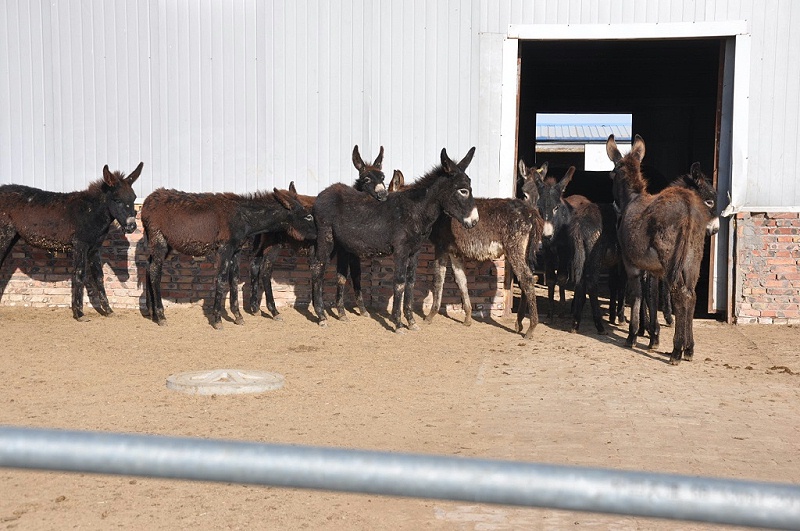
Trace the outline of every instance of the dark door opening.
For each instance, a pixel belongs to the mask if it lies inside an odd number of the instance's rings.
[[[718,106],[724,39],[701,39],[594,41],[520,41],[520,78],[518,140],[518,156],[530,164],[549,163],[551,171],[560,176],[571,164],[578,168],[565,194],[579,193],[599,202],[610,201],[611,185],[607,172],[587,171],[584,167],[583,153],[537,153],[535,115],[542,113],[630,113],[632,117],[632,132],[643,137],[647,146],[643,169],[652,193],[658,192],[675,178],[688,172],[692,162],[699,161],[706,174],[712,177],[716,169]],[[707,316],[709,280],[709,244],[697,288],[697,316]]]

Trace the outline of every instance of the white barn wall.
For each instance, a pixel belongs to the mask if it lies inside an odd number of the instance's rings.
[[[409,180],[436,164],[442,146],[454,157],[461,157],[471,145],[479,146],[471,173],[478,196],[509,195],[513,176],[500,174],[498,130],[500,113],[496,84],[501,78],[490,51],[503,52],[495,34],[506,35],[509,24],[601,24],[747,20],[752,36],[749,136],[749,178],[743,208],[797,209],[800,204],[798,145],[800,69],[795,59],[800,51],[800,9],[787,0],[753,1],[576,0],[322,1],[198,1],[6,0],[0,4],[0,180],[59,190],[79,189],[98,176],[103,163],[128,172],[142,159],[147,166],[136,186],[141,199],[158,185],[196,191],[216,190],[249,191],[296,183],[301,192],[314,194],[331,182],[354,180],[350,156],[353,144],[359,144],[365,157],[374,157],[380,145],[386,146],[385,169],[401,168]]]

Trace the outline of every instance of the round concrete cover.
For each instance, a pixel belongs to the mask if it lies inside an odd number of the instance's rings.
[[[190,394],[213,395],[255,393],[279,389],[284,385],[284,377],[280,374],[261,371],[250,371],[234,369],[216,369],[214,370],[178,373],[168,377],[166,382],[167,388]]]

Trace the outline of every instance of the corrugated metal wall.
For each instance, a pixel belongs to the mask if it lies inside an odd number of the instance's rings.
[[[497,130],[501,105],[496,101],[500,47],[495,34],[506,34],[508,24],[674,22],[748,20],[752,36],[748,205],[800,206],[798,143],[800,139],[800,66],[800,9],[788,1],[549,0],[341,1],[105,0],[5,0],[0,3],[0,180],[59,190],[80,189],[99,176],[103,163],[129,172],[142,159],[147,166],[137,186],[141,198],[158,185],[196,191],[218,190],[251,191],[296,182],[301,192],[314,194],[331,182],[355,180],[349,154],[357,142],[365,157],[374,157],[380,145],[386,146],[386,169],[401,168],[410,179],[437,163],[439,150],[445,145],[453,157],[461,157],[473,144],[479,147],[471,172],[477,195],[508,195],[511,176],[499,176]]]

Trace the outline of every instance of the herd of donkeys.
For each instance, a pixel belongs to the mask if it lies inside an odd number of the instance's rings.
[[[466,172],[475,152],[474,147],[458,162],[442,149],[438,166],[408,185],[397,169],[387,187],[382,169],[384,147],[372,163],[364,162],[356,145],[351,158],[359,176],[354,185],[332,184],[315,197],[298,194],[292,182],[287,189],[249,194],[184,192],[160,187],[145,198],[140,212],[149,252],[145,288],[147,313],[157,324],[166,324],[160,288],[164,258],[172,251],[194,256],[217,255],[211,325],[220,327],[225,291],[230,293],[230,310],[238,325],[243,322],[238,299],[239,253],[245,242],[252,242],[251,289],[245,304],[247,311],[257,313],[263,292],[269,312],[279,319],[271,287],[272,267],[281,248],[307,249],[312,276],[312,303],[320,326],[327,325],[322,283],[328,263],[335,257],[337,273],[336,306],[339,319],[346,320],[343,289],[350,277],[360,315],[368,315],[361,292],[360,258],[391,255],[394,263],[394,293],[391,320],[397,332],[416,329],[413,298],[418,258],[424,243],[431,242],[435,250],[433,304],[424,320],[431,321],[439,312],[448,260],[463,301],[466,325],[471,324],[471,309],[463,260],[489,260],[505,257],[523,293],[515,329],[522,333],[524,317],[530,318],[524,338],[531,338],[538,321],[534,272],[537,252],[542,251],[549,302],[548,313],[553,312],[555,286],[573,285],[572,329],[577,332],[587,294],[598,334],[606,333],[598,300],[600,273],[609,273],[610,322],[622,321],[626,292],[631,308],[627,346],[634,346],[641,326],[649,335],[651,349],[658,345],[659,292],[669,300],[676,321],[671,364],[693,357],[692,315],[705,237],[719,229],[716,192],[697,164],[661,192],[650,194],[640,168],[645,152],[644,140],[636,134],[630,151],[623,156],[612,134],[605,145],[614,168],[610,173],[613,203],[595,203],[580,195],[563,195],[576,169],[572,166],[560,179],[549,175],[547,162],[536,169],[519,160],[520,193],[518,198],[475,198]],[[100,249],[114,219],[128,234],[136,229],[134,184],[144,168],[142,162],[129,176],[103,168],[103,177],[81,192],[60,193],[14,184],[0,186],[0,265],[20,238],[34,247],[72,253],[72,309],[75,320],[86,320],[83,310],[84,287],[97,294],[101,314],[113,314],[104,289]]]

